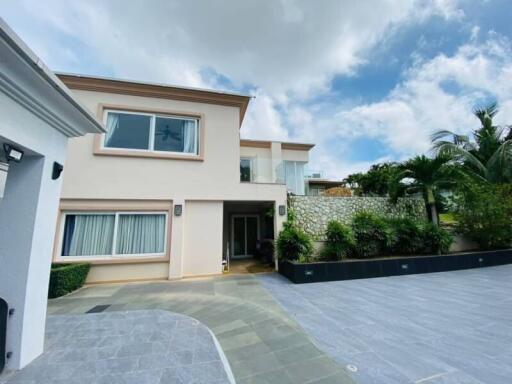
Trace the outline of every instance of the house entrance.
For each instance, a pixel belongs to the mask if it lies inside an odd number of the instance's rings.
[[[231,240],[232,248],[232,259],[251,258],[256,255],[258,241],[260,238],[260,232],[259,219],[258,215],[233,215],[231,228],[232,228]]]

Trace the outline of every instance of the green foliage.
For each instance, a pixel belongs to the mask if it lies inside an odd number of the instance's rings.
[[[457,231],[477,242],[482,249],[493,249],[506,248],[512,246],[512,184],[503,184],[499,185],[487,184],[473,184],[471,187],[458,191],[455,201],[456,205],[455,217],[457,221]]]
[[[355,195],[360,196],[387,196],[389,192],[389,185],[390,181],[399,170],[399,167],[397,163],[382,163],[373,165],[367,173],[357,173],[349,175],[343,180],[344,184],[353,190]]]
[[[422,226],[417,222],[408,218],[396,218],[387,220],[390,230],[389,250],[392,254],[399,255],[412,255],[422,253],[424,249],[424,240],[422,230]]]
[[[277,249],[280,260],[297,260],[300,262],[309,262],[313,252],[313,244],[311,239],[305,232],[298,228],[292,223],[289,222],[284,225],[282,230],[279,234],[277,241]]]
[[[501,127],[493,124],[493,118],[498,112],[497,103],[492,103],[486,107],[474,109],[474,114],[480,123],[480,127],[473,131],[473,141],[469,136],[457,134],[446,130],[437,132],[432,136],[433,150],[438,153],[451,158],[455,164],[459,164],[466,175],[476,180],[484,180],[496,184],[512,182],[512,127]]]
[[[394,202],[401,195],[405,193],[421,193],[430,212],[430,217],[433,223],[437,225],[437,205],[436,196],[439,196],[441,190],[450,188],[454,186],[458,178],[458,169],[451,164],[451,159],[447,156],[441,155],[431,158],[423,155],[417,156],[403,163],[400,167],[401,171],[397,173],[390,183],[390,197]]]
[[[320,255],[321,259],[329,261],[337,260],[341,260],[349,254],[355,245],[355,241],[351,229],[347,226],[337,221],[332,221],[328,223],[326,234],[326,241]]]
[[[426,223],[421,226],[422,233],[423,249],[423,253],[436,254],[443,254],[448,253],[450,247],[453,242],[453,237],[451,233],[444,229],[440,227],[436,226],[431,223]]]
[[[48,297],[53,298],[59,297],[71,292],[81,287],[85,282],[88,273],[90,269],[90,264],[53,264],[51,268],[50,277]]]
[[[355,256],[363,258],[371,258],[381,255],[388,246],[390,239],[390,229],[385,220],[371,213],[365,212],[359,212],[354,218],[351,226],[354,236],[356,244],[355,247]]]
[[[268,264],[272,262],[274,255],[274,245],[273,241],[266,239],[268,240],[263,240],[260,244],[258,252],[258,256],[261,260],[263,263],[267,263]]]

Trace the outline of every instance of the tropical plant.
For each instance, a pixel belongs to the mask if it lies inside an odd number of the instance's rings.
[[[462,135],[446,130],[438,131],[432,135],[433,151],[449,158],[462,165],[466,174],[474,178],[494,183],[512,183],[512,128],[493,125],[493,119],[499,111],[496,103],[492,103],[485,107],[475,109],[474,114],[482,126],[473,132],[473,141],[468,135]]]
[[[365,173],[355,173],[346,177],[343,181],[346,186],[353,190],[355,195],[360,196],[387,196],[389,191],[389,183],[394,174],[399,170],[399,165],[396,163],[390,162],[392,163],[384,163],[372,165],[370,169]]]
[[[311,256],[313,252],[313,244],[311,238],[303,231],[293,224],[288,223],[283,228],[279,234],[277,241],[277,249],[280,260],[298,260],[302,262],[309,262]]]
[[[401,255],[412,255],[420,253],[424,250],[424,247],[422,227],[419,223],[409,218],[394,218],[390,219],[386,219],[390,228],[390,234],[389,249],[392,254]]]
[[[353,219],[351,226],[355,240],[355,255],[362,258],[369,258],[381,255],[388,248],[390,239],[390,230],[388,225],[384,219],[371,213],[362,211],[356,214]]]
[[[434,225],[438,225],[438,216],[435,196],[440,190],[452,187],[456,184],[459,175],[458,168],[452,165],[450,157],[443,155],[439,155],[433,158],[422,155],[412,158],[401,165],[401,171],[397,173],[390,184],[390,190],[391,198],[396,201],[397,197],[402,194],[406,193],[410,194],[415,193],[421,193],[430,212],[430,219]]]
[[[320,254],[320,259],[328,261],[337,260],[341,260],[349,254],[355,245],[354,235],[349,227],[337,221],[332,221],[328,223],[326,231],[326,240]]]
[[[455,205],[456,209],[455,213],[456,225],[458,232],[477,242],[482,249],[489,249],[504,248],[512,246],[512,184],[503,184],[499,185],[478,183],[469,188],[464,188],[457,193],[455,200]]]
[[[431,223],[426,223],[421,226],[421,232],[422,236],[423,248],[425,253],[440,254],[448,253],[451,245],[453,242],[453,237],[451,233],[445,229],[435,225]]]

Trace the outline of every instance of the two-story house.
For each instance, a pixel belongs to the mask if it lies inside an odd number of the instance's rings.
[[[272,239],[278,234],[286,217],[287,191],[304,195],[304,169],[312,144],[307,144],[246,140],[240,140],[240,128],[250,101],[250,96],[214,91],[83,76],[60,74],[60,78],[82,103],[97,115],[105,124],[106,134],[93,134],[72,140],[69,144],[54,252],[54,262],[90,262],[92,266],[88,282],[178,278],[222,273],[224,259],[254,256],[259,239]]]

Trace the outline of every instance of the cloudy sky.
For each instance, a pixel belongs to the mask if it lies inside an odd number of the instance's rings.
[[[243,138],[290,140],[316,143],[309,169],[325,172],[328,177],[339,178],[355,171],[365,170],[375,162],[401,159],[429,150],[429,134],[441,128],[467,133],[479,125],[470,113],[473,107],[494,99],[501,105],[498,123],[512,123],[512,29],[510,25],[512,0],[190,0],[72,0],[0,0],[0,14],[50,68],[58,71],[235,91],[255,95],[241,130]]]

